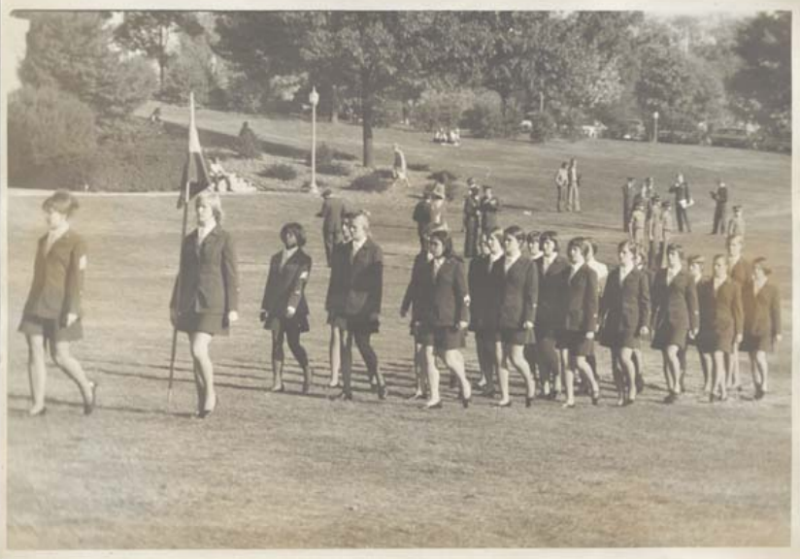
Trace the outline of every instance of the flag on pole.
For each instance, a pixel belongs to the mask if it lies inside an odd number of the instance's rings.
[[[195,121],[195,114],[193,93],[190,93],[190,119],[188,145],[188,152],[182,175],[181,190],[177,206],[179,208],[183,207],[184,200],[190,201],[198,194],[210,186],[211,184],[203,156]]]

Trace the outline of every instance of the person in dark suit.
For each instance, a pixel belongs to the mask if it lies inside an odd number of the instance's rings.
[[[331,268],[331,257],[334,247],[343,242],[342,235],[342,230],[344,217],[347,212],[347,205],[344,200],[333,195],[331,189],[325,189],[322,195],[324,201],[321,209],[317,216],[323,218],[323,222],[322,233],[324,242],[327,266]]]
[[[198,415],[203,419],[216,409],[217,398],[214,388],[213,364],[209,354],[209,345],[215,335],[227,335],[230,324],[238,320],[238,306],[239,286],[237,260],[233,237],[221,227],[223,217],[220,198],[217,193],[205,190],[196,197],[197,228],[184,239],[181,254],[181,262],[170,305],[172,324],[180,331],[188,334],[195,370],[195,380],[198,397]]]
[[[432,221],[431,193],[428,189],[423,195],[423,198],[416,204],[413,212],[412,219],[416,223],[418,236],[421,250],[425,243],[424,236],[426,230]]]
[[[726,243],[728,267],[728,276],[739,285],[742,290],[748,289],[752,283],[752,264],[742,256],[742,252],[744,244],[744,238],[740,235],[733,235],[726,238]],[[740,390],[741,386],[741,382],[739,352],[739,343],[734,341],[734,346],[731,352],[725,355],[727,372],[726,386],[730,389]]]
[[[526,408],[531,406],[536,393],[536,386],[524,353],[525,344],[535,343],[534,329],[538,299],[538,272],[534,263],[521,253],[526,237],[525,233],[519,226],[511,226],[504,230],[504,255],[502,264],[504,275],[497,313],[497,322],[502,348],[502,361],[499,368],[501,399],[497,406],[506,407],[511,406],[508,366],[509,362],[523,377],[526,383]]]
[[[700,329],[698,335],[698,345],[702,344],[713,356],[712,377],[712,387],[708,399],[712,402],[716,399],[723,401],[728,397],[725,379],[726,373],[724,354],[732,351],[734,344],[742,342],[743,324],[743,314],[740,285],[729,278],[725,255],[715,255],[713,262],[713,278],[704,284],[704,289],[697,294],[700,300]]]
[[[343,314],[347,287],[345,281],[346,268],[349,262],[350,224],[352,218],[351,214],[345,214],[342,224],[342,242],[334,247],[331,255],[329,283],[326,295],[325,308],[327,315],[327,323],[330,327],[329,356],[331,372],[331,377],[328,387],[333,388],[340,387],[341,357],[341,347],[346,329],[346,319]]]
[[[19,331],[25,335],[29,351],[28,369],[33,403],[28,412],[31,417],[46,414],[45,397],[46,374],[45,348],[49,347],[53,362],[78,385],[82,396],[85,414],[90,415],[95,408],[97,383],[88,379],[79,361],[71,354],[70,344],[83,338],[82,319],[82,304],[84,277],[87,261],[86,244],[82,236],[70,228],[69,219],[80,205],[74,196],[66,190],[58,190],[44,201],[42,205],[48,230],[38,241],[34,267],[33,281],[25,304]]]
[[[451,237],[446,230],[439,229],[430,234],[429,248],[432,258],[426,266],[425,281],[422,288],[428,295],[429,306],[422,321],[430,327],[432,338],[428,341],[453,375],[457,377],[461,385],[460,395],[464,408],[468,407],[472,394],[470,384],[466,377],[464,360],[460,350],[464,347],[466,332],[470,317],[470,298],[462,259],[453,253]],[[439,373],[432,358],[428,362],[428,382],[430,389],[430,398],[426,404],[427,409],[440,408],[442,404],[439,392]]]
[[[479,238],[481,230],[480,226],[481,204],[479,193],[479,186],[470,177],[470,193],[465,199],[463,213],[463,225],[465,233],[465,239],[464,258],[472,258],[478,255],[478,250]]]
[[[304,376],[302,391],[304,395],[310,391],[312,375],[306,350],[300,343],[300,337],[302,333],[309,331],[308,315],[309,311],[305,296],[305,286],[308,281],[313,259],[303,251],[306,240],[304,229],[299,223],[288,223],[281,228],[280,236],[285,248],[274,255],[270,261],[269,271],[262,301],[260,317],[265,329],[272,331],[272,346],[273,392],[284,392],[283,374],[284,356],[283,344],[286,337],[290,349],[301,368]]]
[[[618,405],[630,405],[636,401],[635,369],[632,359],[633,350],[640,347],[640,338],[648,334],[650,307],[649,280],[644,273],[635,269],[634,257],[635,245],[628,239],[618,244],[619,267],[610,273],[600,300],[599,320],[601,325],[600,343],[611,350],[612,368],[618,393]]]
[[[675,202],[674,202],[677,220],[678,229],[682,234],[686,229],[686,232],[691,232],[691,227],[688,215],[688,208],[693,204],[692,199],[690,194],[688,181],[686,181],[682,173],[676,174],[676,182],[670,187],[669,192],[674,194]]]
[[[483,194],[480,205],[481,221],[482,232],[485,234],[498,227],[498,221],[497,214],[500,208],[500,201],[493,194],[492,186],[487,185],[483,185]]]
[[[369,218],[367,212],[361,211],[353,216],[351,223],[352,240],[346,245],[348,258],[343,271],[344,299],[342,314],[346,321],[346,334],[341,350],[343,385],[343,391],[338,397],[347,400],[352,400],[351,374],[352,366],[352,348],[354,340],[365,363],[369,377],[375,379],[379,398],[384,400],[389,393],[384,378],[379,368],[378,357],[371,345],[371,335],[378,332],[383,290],[383,254],[381,248],[371,239],[369,231]]]
[[[535,324],[535,328],[539,374],[542,384],[542,393],[545,398],[554,399],[561,392],[563,363],[558,341],[561,336],[563,319],[562,290],[561,285],[564,271],[569,265],[559,254],[559,241],[556,231],[544,231],[540,237],[540,243],[543,253],[537,264],[539,281],[538,303]]]
[[[718,179],[718,185],[716,190],[710,192],[711,197],[715,202],[715,210],[713,218],[713,224],[712,235],[720,234],[723,235],[725,234],[727,207],[729,196],[728,188],[724,182],[720,179]]]
[[[636,195],[634,181],[634,177],[628,177],[625,185],[622,186],[622,200],[623,202],[622,207],[623,211],[622,214],[623,218],[622,225],[622,229],[624,232],[628,232],[631,215],[633,208],[633,202]]]
[[[753,280],[751,285],[743,289],[744,335],[741,348],[749,353],[756,400],[762,399],[768,390],[768,371],[767,352],[771,352],[782,339],[781,325],[780,295],[777,285],[768,280],[772,271],[766,259],[762,257],[753,260]]]
[[[562,344],[568,351],[569,363],[565,370],[565,379],[567,399],[563,407],[568,408],[574,407],[574,376],[580,373],[591,388],[591,398],[594,405],[599,403],[600,391],[587,359],[594,351],[594,341],[598,323],[599,298],[597,285],[598,281],[596,272],[586,264],[586,259],[591,250],[591,245],[585,238],[572,238],[567,246],[570,265],[562,274],[563,306],[564,304]]]
[[[643,374],[645,366],[644,354],[641,347],[633,348],[631,360],[634,366],[635,372],[635,384],[637,395],[641,394],[645,389],[645,384]],[[646,256],[642,247],[637,246],[634,242],[634,267],[647,278],[651,299],[651,314],[652,312],[652,296],[654,272],[647,267]]]
[[[664,373],[669,394],[664,401],[670,404],[677,400],[680,393],[680,378],[681,370],[679,352],[685,350],[688,335],[694,337],[698,330],[699,314],[696,287],[693,279],[689,273],[682,268],[683,251],[681,246],[673,243],[667,247],[667,267],[656,272],[652,288],[652,329],[654,333],[651,347],[662,351]]]
[[[483,254],[470,262],[468,274],[468,285],[470,293],[470,330],[474,332],[479,365],[481,370],[481,378],[478,385],[483,391],[483,395],[492,398],[495,394],[495,382],[497,378],[499,358],[497,348],[500,339],[498,330],[496,309],[503,280],[502,258],[504,253],[503,248],[503,229],[496,228],[487,235],[483,235]]]

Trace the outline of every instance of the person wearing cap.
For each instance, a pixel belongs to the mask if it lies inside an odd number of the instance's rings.
[[[394,156],[394,160],[392,172],[395,183],[400,182],[404,182],[407,187],[410,187],[410,183],[408,178],[406,158],[398,143],[393,144]]]
[[[481,199],[481,203],[480,207],[481,213],[481,224],[483,233],[486,234],[494,229],[498,226],[498,221],[497,214],[500,208],[500,201],[493,195],[493,191],[491,185],[483,185],[483,191],[484,193]]]
[[[627,232],[631,214],[633,207],[633,203],[635,195],[634,188],[634,177],[628,177],[626,182],[622,187],[623,213],[622,230]]]
[[[426,189],[422,198],[415,206],[412,217],[417,226],[417,231],[421,249],[427,248],[427,244],[424,238],[427,229],[431,222],[431,191]]]
[[[716,190],[710,192],[710,196],[715,202],[715,209],[714,213],[712,235],[720,234],[721,235],[725,235],[725,230],[727,209],[727,205],[729,198],[729,193],[726,184],[720,179],[718,179],[718,185]]]
[[[728,222],[726,230],[728,236],[740,236],[743,238],[745,235],[745,222],[743,214],[743,207],[740,205],[736,205],[732,207],[733,215]]]
[[[343,242],[342,234],[344,217],[348,210],[346,202],[341,198],[334,196],[330,188],[327,188],[322,192],[323,204],[317,216],[323,218],[322,232],[325,250],[327,266],[331,268],[331,258],[334,247]]]
[[[478,244],[480,232],[480,222],[481,210],[480,189],[473,179],[468,178],[469,194],[465,199],[463,213],[463,225],[465,233],[465,240],[464,257],[468,258],[472,258],[478,255]]]
[[[445,206],[444,206],[446,194],[445,185],[440,182],[436,182],[431,192],[431,200],[430,204],[431,216],[430,223],[440,228],[447,230],[448,228],[445,218]]]

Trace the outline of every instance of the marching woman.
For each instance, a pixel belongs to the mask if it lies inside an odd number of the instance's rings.
[[[313,259],[303,251],[306,240],[304,229],[299,223],[288,223],[281,228],[280,236],[285,248],[271,257],[268,277],[263,296],[260,316],[265,329],[272,331],[272,346],[273,392],[283,392],[284,338],[288,341],[289,348],[303,371],[304,378],[302,388],[303,395],[310,391],[312,373],[309,365],[307,353],[300,341],[301,334],[309,330],[308,315],[309,311],[304,292],[309,276]]]
[[[86,246],[82,237],[70,228],[69,219],[78,207],[78,203],[72,194],[65,190],[58,190],[41,204],[48,230],[38,241],[32,285],[24,309],[19,331],[25,335],[28,347],[28,371],[33,403],[28,412],[32,417],[46,414],[45,399],[46,371],[45,358],[45,347],[49,347],[54,363],[77,384],[81,392],[85,415],[91,414],[95,406],[97,383],[89,380],[80,364],[70,353],[70,343],[82,339],[82,294],[85,270],[87,265]]]
[[[538,271],[533,261],[523,256],[521,250],[525,242],[526,236],[523,230],[517,226],[511,226],[504,231],[504,255],[502,263],[504,275],[498,309],[498,326],[502,348],[502,361],[499,367],[499,375],[501,394],[500,408],[511,406],[508,366],[509,362],[524,377],[527,389],[526,398],[526,408],[531,406],[536,393],[536,386],[524,353],[525,345],[535,343],[534,330],[538,297]]]
[[[326,296],[325,307],[328,315],[327,322],[330,326],[329,354],[331,373],[331,379],[329,383],[329,388],[335,388],[341,385],[339,378],[341,367],[341,346],[346,328],[346,320],[343,315],[345,295],[347,290],[344,275],[346,266],[349,261],[350,223],[351,218],[350,214],[345,214],[342,223],[342,242],[333,246],[331,251],[329,284]]]
[[[701,256],[695,255],[688,258],[689,273],[693,278],[695,282],[698,298],[698,305],[700,314],[701,330],[704,311],[704,302],[712,299],[705,295],[705,291],[710,288],[713,292],[713,286],[710,286],[710,281],[703,276],[703,267],[706,260]],[[702,337],[699,335],[694,339],[689,339],[687,344],[696,346],[699,354],[704,384],[704,394],[707,395],[711,393],[711,383],[712,355],[708,348],[704,346]],[[679,353],[682,373],[681,379],[683,379],[687,368],[686,361],[686,352],[684,351]],[[683,383],[680,384],[681,391],[683,391]]]
[[[414,368],[416,383],[416,390],[411,399],[420,399],[428,397],[427,380],[428,360],[432,360],[435,368],[435,357],[432,350],[432,333],[429,326],[423,319],[430,305],[429,296],[425,289],[429,263],[433,258],[429,250],[430,233],[438,227],[434,225],[426,227],[421,236],[422,248],[415,258],[413,263],[411,277],[401,305],[400,314],[403,319],[411,309],[411,323],[410,328],[411,334],[414,338]],[[425,350],[430,350],[430,354]]]
[[[230,324],[238,320],[238,303],[239,287],[236,252],[233,237],[221,227],[223,216],[220,198],[217,193],[207,190],[200,193],[195,200],[197,229],[185,237],[182,248],[180,268],[170,305],[172,322],[178,331],[187,333],[194,363],[196,388],[198,395],[198,415],[203,419],[216,409],[217,399],[214,388],[213,365],[209,353],[209,345],[215,335],[227,335]]]
[[[470,330],[474,332],[479,364],[481,372],[481,380],[477,385],[482,388],[484,396],[494,397],[499,361],[497,346],[499,339],[496,310],[499,303],[498,297],[503,280],[502,258],[504,253],[502,245],[503,229],[495,228],[482,237],[482,255],[471,260],[468,273],[468,284],[470,295]]]
[[[743,350],[749,353],[755,391],[755,400],[761,400],[768,390],[768,366],[766,353],[773,350],[781,338],[780,296],[777,285],[768,280],[772,271],[764,257],[753,260],[753,284],[743,290],[744,324],[744,336],[741,346]]]
[[[680,365],[679,352],[686,349],[687,335],[694,337],[697,332],[699,315],[696,286],[694,280],[688,272],[682,268],[683,251],[681,245],[671,244],[667,248],[667,268],[659,270],[653,280],[652,293],[652,311],[653,339],[651,347],[661,350],[666,383],[669,394],[665,399],[665,403],[671,404],[677,399],[680,392]]]
[[[535,322],[538,364],[543,396],[550,399],[555,399],[562,390],[562,357],[557,341],[560,337],[563,319],[561,282],[564,271],[569,264],[559,255],[559,243],[556,231],[544,231],[539,238],[543,254],[537,265],[539,280],[538,304]]]
[[[725,255],[715,255],[713,262],[713,275],[698,295],[702,294],[700,306],[700,330],[698,336],[698,345],[703,347],[713,356],[712,367],[712,385],[708,400],[712,402],[717,398],[722,401],[727,400],[726,371],[725,355],[732,352],[734,344],[742,342],[743,322],[743,314],[740,285],[728,277],[727,260]]]
[[[752,280],[752,265],[748,260],[743,257],[742,252],[744,244],[744,238],[740,235],[731,235],[726,238],[726,243],[728,263],[728,274],[730,278],[738,284],[742,290],[750,289]],[[739,390],[741,386],[740,366],[739,357],[739,343],[735,341],[733,351],[726,356],[727,375],[728,375],[726,383],[728,388]]]
[[[447,230],[436,230],[430,234],[429,247],[432,259],[427,268],[427,290],[430,294],[428,316],[424,321],[430,326],[432,334],[432,346],[436,353],[461,383],[460,397],[464,408],[468,407],[471,397],[471,387],[466,377],[464,360],[460,350],[464,347],[467,328],[470,316],[469,309],[470,301],[464,267],[462,259],[453,253],[452,240]],[[439,392],[439,372],[435,365],[434,359],[428,359],[428,381],[430,389],[430,399],[425,406],[429,409],[442,407]]]
[[[611,350],[613,372],[618,394],[618,405],[629,405],[635,402],[637,392],[635,380],[635,369],[632,360],[633,350],[640,348],[640,337],[647,336],[650,311],[649,281],[646,275],[635,268],[634,257],[635,245],[629,240],[618,244],[619,267],[611,272],[606,283],[600,303],[601,343]]]
[[[599,299],[597,285],[597,273],[586,264],[586,259],[592,249],[590,243],[585,238],[572,238],[568,245],[569,266],[562,275],[562,281],[564,312],[564,323],[562,335],[562,346],[567,349],[569,360],[565,373],[567,399],[563,407],[568,408],[574,407],[574,376],[581,373],[591,388],[591,398],[594,405],[599,403],[600,390],[586,357],[594,354],[594,340],[597,327]]]
[[[542,392],[543,384],[539,376],[538,366],[537,345],[535,341],[525,345],[524,354],[532,373],[533,377],[542,396],[545,394]],[[543,257],[539,241],[540,233],[537,231],[530,231],[526,237],[526,242],[528,250],[528,256],[534,264],[538,277],[539,273],[538,261]]]

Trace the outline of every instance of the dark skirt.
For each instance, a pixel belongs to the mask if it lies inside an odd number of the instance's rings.
[[[229,333],[229,326],[227,318],[223,313],[199,313],[191,311],[185,313],[181,313],[178,319],[176,326],[177,330],[183,332],[190,334],[200,332],[215,335],[227,336]]]
[[[623,348],[636,349],[640,349],[640,339],[633,330],[615,331],[611,331],[607,329],[603,329],[600,333],[598,342],[605,347],[613,349],[619,349]]]
[[[758,352],[756,351],[771,352],[774,350],[772,336],[757,336],[745,334],[740,345],[740,350],[747,352]]]
[[[594,339],[586,339],[586,333],[582,331],[566,331],[563,336],[562,342],[564,348],[568,350],[570,357],[581,356],[587,357],[588,356],[594,355]]]
[[[48,319],[30,315],[27,315],[22,318],[18,331],[26,335],[41,335],[51,343],[60,342],[73,342],[83,339],[83,332],[81,319],[79,318],[68,327],[62,327],[57,319]]]
[[[379,320],[374,320],[366,319],[358,317],[346,317],[347,330],[353,333],[364,334],[374,334],[379,332]]]
[[[431,327],[422,323],[412,323],[410,327],[410,332],[413,337],[416,344],[430,346],[434,346],[434,336]]]
[[[465,348],[466,336],[465,331],[454,327],[437,327],[432,328],[433,340],[433,344],[436,350],[443,351]]]
[[[674,328],[668,323],[656,328],[651,346],[654,349],[665,350],[668,346],[673,345],[677,346],[681,350],[685,349],[687,341],[688,329],[684,328]]]
[[[500,329],[499,331],[501,343],[512,345],[527,345],[535,343],[535,335],[533,329]]]
[[[347,319],[340,314],[334,311],[329,311],[328,314],[327,324],[343,330],[347,328]]]
[[[284,331],[290,328],[296,328],[300,333],[308,332],[310,328],[309,326],[308,315],[304,315],[300,316],[296,315],[290,318],[284,317],[271,317],[267,319],[264,324],[264,329],[269,330],[274,330],[279,327]]]

